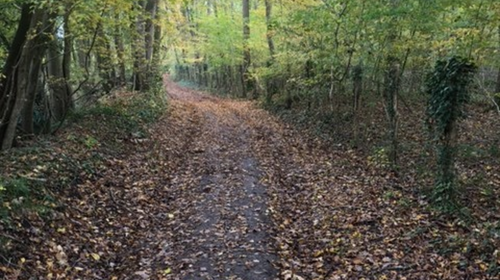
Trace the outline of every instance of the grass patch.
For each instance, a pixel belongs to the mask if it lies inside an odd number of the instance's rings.
[[[24,204],[26,200],[30,195],[31,190],[27,183],[25,179],[17,179],[9,180],[4,178],[0,178],[0,218],[4,219],[8,218],[8,214],[10,210],[18,208]]]
[[[101,118],[106,122],[106,127],[115,129],[121,132],[130,133],[135,133],[140,132],[144,125],[150,124],[154,122],[162,115],[166,108],[166,103],[165,92],[159,83],[148,92],[144,93],[132,93],[126,92],[122,93],[118,92],[114,95],[102,99],[99,104],[91,108],[83,108],[71,113],[68,119],[70,123],[79,123],[88,119]]]
[[[49,209],[47,206],[54,203],[54,198],[46,192],[45,186],[46,180],[35,178],[28,178],[18,177],[16,178],[0,178],[0,219],[7,224],[10,224],[12,217],[31,211],[34,211],[40,214],[46,213]]]

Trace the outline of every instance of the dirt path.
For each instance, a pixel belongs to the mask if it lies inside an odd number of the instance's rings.
[[[196,135],[191,139],[192,155],[186,164],[186,172],[177,176],[173,188],[179,187],[175,202],[180,222],[173,225],[174,236],[172,245],[175,252],[175,268],[179,272],[178,279],[233,279],[258,280],[275,279],[277,272],[273,265],[276,260],[271,235],[271,228],[267,210],[268,198],[265,187],[259,182],[262,177],[258,161],[253,154],[251,142],[251,126],[242,111],[248,109],[249,103],[224,100],[203,95],[168,82],[167,88],[171,98],[172,108],[189,114],[191,121],[196,124]]]

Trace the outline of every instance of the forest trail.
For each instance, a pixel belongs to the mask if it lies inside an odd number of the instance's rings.
[[[282,279],[293,280],[316,279],[330,279],[339,265],[350,265],[351,258],[356,256],[357,249],[350,251],[352,255],[343,260],[333,257],[336,253],[326,251],[345,234],[352,234],[352,220],[358,220],[362,210],[352,204],[356,190],[348,190],[348,185],[366,186],[358,184],[357,176],[364,175],[359,169],[364,163],[344,151],[332,149],[319,140],[295,129],[250,101],[223,99],[179,86],[167,78],[165,84],[170,100],[170,109],[165,123],[159,123],[154,135],[161,138],[154,141],[165,146],[159,150],[170,155],[169,165],[173,163],[176,169],[166,171],[172,174],[169,186],[165,189],[172,198],[169,207],[174,210],[174,218],[169,227],[172,252],[168,259],[173,265],[172,279],[204,279],[255,280]],[[366,203],[360,200],[355,203]]]
[[[273,265],[276,259],[273,249],[270,220],[268,216],[268,198],[266,189],[260,181],[262,177],[258,161],[252,153],[252,118],[244,112],[252,109],[251,103],[247,102],[221,99],[179,86],[167,79],[166,84],[173,116],[179,114],[193,124],[192,129],[185,132],[183,141],[189,144],[189,151],[184,151],[191,155],[186,161],[181,173],[174,176],[172,188],[177,190],[173,203],[178,211],[175,215],[184,222],[174,225],[173,236],[174,259],[178,279],[233,279],[258,280],[275,279],[277,272]]]
[[[112,223],[121,225],[100,239],[112,240],[102,248],[101,242],[92,251],[108,252],[98,259],[102,266],[100,271],[95,263],[89,264],[89,275],[113,279],[218,280],[272,280],[337,279],[338,275],[346,279],[357,279],[373,273],[392,275],[392,268],[399,269],[403,264],[393,259],[400,250],[399,246],[407,246],[407,240],[399,240],[400,232],[381,217],[390,217],[394,213],[392,202],[378,199],[385,190],[376,186],[392,184],[390,174],[367,172],[364,159],[338,145],[333,149],[322,141],[298,130],[249,101],[223,99],[177,85],[166,77],[165,86],[170,97],[168,113],[149,129],[148,137],[138,142],[137,147],[127,158],[114,162],[101,181],[93,184],[106,187],[109,197],[98,210],[92,213],[93,224],[103,225],[103,234],[109,227],[109,216],[113,217]],[[427,256],[414,249],[414,255],[406,254],[402,263],[412,263],[417,257],[427,261]],[[386,250],[387,242],[395,243],[393,249]],[[96,239],[96,233],[91,226],[89,235]],[[117,205],[122,205],[128,210],[116,209]],[[419,277],[421,271],[417,270],[414,276]]]
[[[73,174],[69,183],[59,187],[60,194],[52,212],[44,217],[35,213],[19,218],[20,232],[15,233],[12,249],[17,252],[17,264],[0,255],[9,266],[0,266],[0,279],[15,279],[214,280],[401,279],[484,279],[485,264],[466,252],[445,256],[440,254],[456,244],[450,236],[469,237],[459,224],[451,224],[435,216],[428,210],[427,201],[411,188],[415,183],[412,176],[398,176],[377,165],[377,161],[366,157],[342,144],[327,142],[312,133],[297,129],[248,101],[219,98],[177,85],[166,77],[165,86],[169,95],[168,110],[159,120],[141,132],[117,139],[128,151],[123,153],[109,153],[104,145],[95,151],[89,147],[82,152],[99,158],[99,165],[87,172]],[[58,164],[62,153],[56,148],[48,156]],[[69,142],[71,137],[62,135]]]

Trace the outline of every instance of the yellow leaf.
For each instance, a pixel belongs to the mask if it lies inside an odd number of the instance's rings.
[[[169,219],[173,219],[174,218],[174,214],[170,213],[169,212],[168,217]]]
[[[168,268],[164,270],[163,273],[165,275],[167,275],[171,273],[172,271],[172,269],[170,268]]]
[[[355,258],[354,260],[353,258],[353,263],[357,265],[359,265],[363,263],[363,260],[359,258]]]
[[[94,253],[91,254],[91,255],[93,259],[97,261],[100,260],[100,256],[98,254]]]
[[[485,263],[480,263],[479,265],[481,270],[484,271],[486,271],[488,269],[487,265],[483,264]]]
[[[59,233],[65,233],[66,231],[66,229],[64,228],[58,228],[57,231]]]
[[[316,258],[321,256],[325,253],[324,252],[323,250],[318,250],[320,251],[316,251],[314,254],[314,258],[315,256]]]

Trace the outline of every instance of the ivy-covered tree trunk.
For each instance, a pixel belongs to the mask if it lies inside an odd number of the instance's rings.
[[[427,111],[427,122],[432,133],[438,156],[437,162],[438,166],[434,192],[433,193],[435,202],[448,209],[450,206],[454,208],[456,204],[456,192],[454,167],[454,163],[458,138],[457,125],[458,120],[465,117],[465,111],[464,104],[468,102],[470,98],[469,93],[469,86],[472,81],[476,67],[466,59],[459,57],[452,57],[451,59],[438,61],[435,66],[434,71],[427,77],[426,84],[426,92],[429,96]]]

